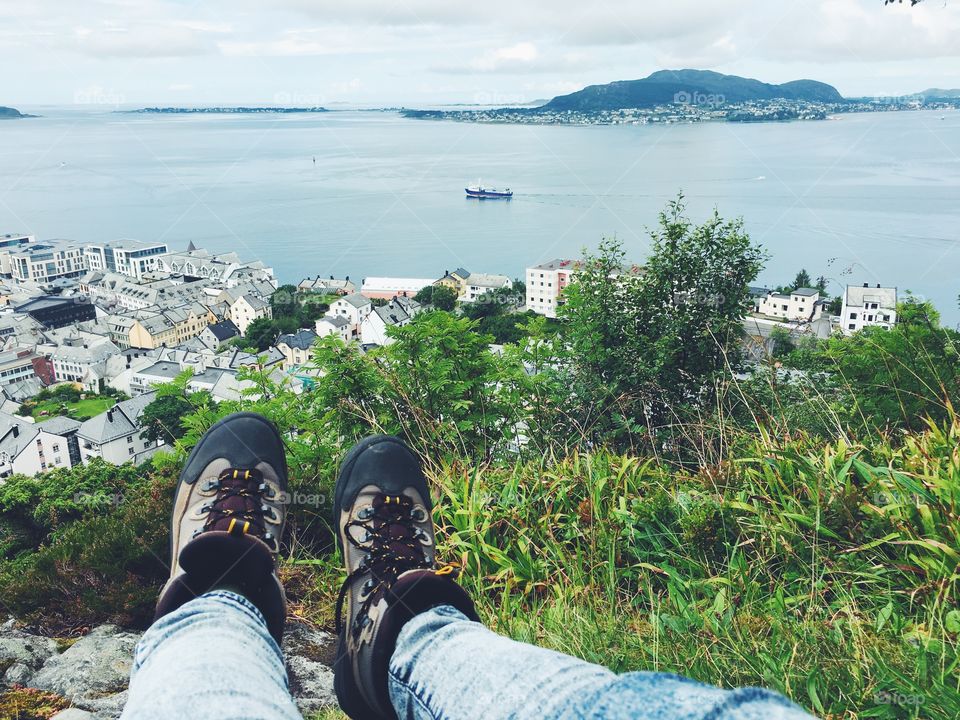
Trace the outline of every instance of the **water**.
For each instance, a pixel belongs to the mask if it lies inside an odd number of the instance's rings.
[[[127,115],[73,108],[20,108],[46,117],[0,123],[0,231],[99,241],[128,237],[184,247],[188,244],[264,259],[286,283],[310,275],[404,275],[430,278],[457,266],[520,277],[525,266],[558,256],[574,256],[604,236],[618,235],[633,258],[641,261],[649,246],[648,231],[666,202],[683,189],[693,218],[702,218],[715,207],[725,216],[743,216],[749,233],[767,247],[772,257],[760,280],[777,284],[789,281],[800,267],[828,277],[834,294],[846,283],[888,283],[932,299],[951,323],[960,320],[956,297],[960,289],[960,113],[885,113],[845,116],[832,122],[589,127],[480,125],[406,120],[393,113],[351,112],[289,116],[183,116]],[[512,186],[517,194],[511,202],[465,199],[462,187],[480,178],[489,184]]]

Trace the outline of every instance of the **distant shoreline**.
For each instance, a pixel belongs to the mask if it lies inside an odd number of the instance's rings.
[[[118,110],[113,112],[125,114],[281,114],[304,113],[324,113],[330,111],[323,107],[244,107],[213,107],[209,108],[187,107],[152,107],[129,110]]]

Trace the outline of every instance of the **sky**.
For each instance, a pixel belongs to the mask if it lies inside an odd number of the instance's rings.
[[[884,7],[881,0],[486,0],[480,3],[429,0],[0,0],[0,105],[19,107],[77,104],[104,105],[192,105],[227,104],[423,106],[458,103],[498,105],[546,99],[593,84],[643,77],[659,69],[699,68],[778,82],[807,78],[830,82],[846,96],[901,96],[933,87],[960,87],[960,0],[928,0],[913,8],[907,3]]]

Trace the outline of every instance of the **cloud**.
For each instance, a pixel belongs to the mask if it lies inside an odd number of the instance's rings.
[[[582,52],[552,53],[548,56],[542,55],[536,43],[524,41],[512,45],[496,48],[483,53],[465,62],[434,65],[430,68],[437,72],[452,74],[485,74],[489,73],[516,74],[559,72],[573,70],[581,70],[592,64],[588,55]]]
[[[178,57],[208,54],[216,50],[207,33],[179,24],[124,26],[111,23],[104,23],[97,27],[80,26],[73,29],[73,46],[82,54],[99,57]]]

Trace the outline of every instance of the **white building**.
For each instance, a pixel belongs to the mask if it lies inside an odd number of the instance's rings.
[[[349,339],[354,339],[360,336],[362,322],[371,313],[373,305],[370,299],[360,294],[351,294],[339,298],[331,304],[325,315],[331,317],[341,317],[347,320],[350,326],[349,331]]]
[[[844,294],[840,319],[843,332],[849,335],[870,326],[876,326],[890,329],[897,321],[897,289],[878,285],[872,287],[865,283],[861,286],[847,286]]]
[[[317,320],[315,326],[315,332],[319,339],[329,335],[333,335],[338,337],[345,342],[349,342],[351,338],[352,327],[350,322],[343,316],[332,316],[326,315]]]
[[[307,329],[302,329],[295,333],[282,335],[276,341],[276,347],[282,351],[284,355],[283,370],[287,370],[307,364],[311,359],[312,349],[319,337],[317,333]]]
[[[159,256],[168,253],[168,245],[161,243],[153,244],[130,240],[123,240],[115,243],[97,244],[89,244],[83,249],[87,269],[93,271],[112,272],[138,279],[149,273],[156,273],[159,269]]]
[[[248,328],[254,321],[260,318],[272,318],[272,309],[268,301],[254,294],[243,294],[229,308],[230,319],[236,326],[241,334],[246,334]]]
[[[99,457],[108,462],[118,465],[128,462],[141,463],[148,459],[163,445],[150,442],[143,437],[143,429],[140,423],[144,409],[156,398],[156,391],[151,391],[139,395],[115,405],[108,410],[84,422],[77,431],[81,459],[86,462],[95,457]]]
[[[57,468],[68,468],[80,462],[76,433],[81,424],[68,418],[56,417],[41,423],[33,423],[23,418],[0,412],[0,478],[15,474],[33,476],[38,473]]]
[[[60,338],[56,346],[49,350],[49,357],[53,364],[55,382],[68,382],[81,383],[86,391],[97,393],[100,389],[100,380],[106,378],[106,368],[108,359],[120,352],[119,348],[107,338],[84,333]]]
[[[457,299],[462,302],[474,302],[480,297],[488,292],[500,289],[507,289],[512,287],[512,282],[510,278],[504,275],[479,273],[470,273],[464,282],[464,290],[462,295]]]
[[[31,235],[17,234],[5,234],[0,237],[0,277],[8,279],[12,277],[12,273],[11,252],[15,252],[24,246],[35,241],[35,237]]]
[[[797,322],[810,322],[820,317],[822,310],[819,291],[812,288],[798,288],[787,294],[771,292],[765,297],[755,299],[754,311],[762,315]]]
[[[361,335],[363,343],[367,344],[388,345],[394,340],[387,335],[387,328],[392,327],[401,327],[410,323],[412,319],[412,314],[404,304],[396,299],[385,305],[373,307],[372,312],[361,322]]]
[[[558,259],[526,268],[526,303],[527,309],[550,318],[557,318],[557,307],[562,304],[561,296],[564,289],[571,281],[582,265],[579,261]]]
[[[83,246],[75,242],[64,240],[30,242],[9,251],[10,267],[12,279],[20,283],[31,282],[43,285],[60,279],[80,277],[86,270],[86,263]]]

